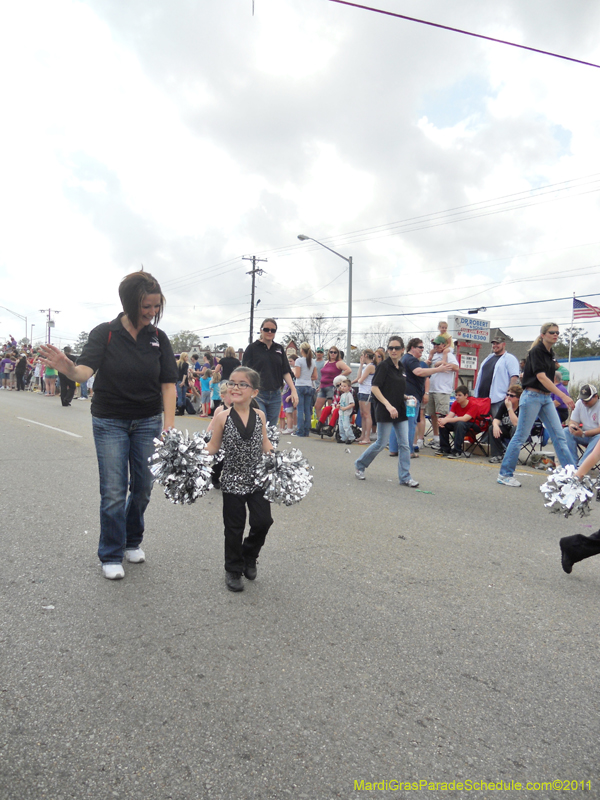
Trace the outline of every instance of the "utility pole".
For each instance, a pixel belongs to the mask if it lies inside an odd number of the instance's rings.
[[[248,272],[252,277],[251,302],[250,320],[249,339],[248,344],[251,344],[253,340],[254,314],[255,282],[256,275],[262,276],[265,271],[261,268],[256,266],[257,262],[267,262],[267,259],[262,259],[255,256],[246,256],[241,258],[244,260],[252,260],[252,270]]]
[[[61,312],[59,310],[45,309],[40,309],[40,313],[47,314],[46,327],[47,325],[47,344],[51,344],[51,335],[50,331],[53,326],[54,328],[54,322],[51,317],[51,313],[57,314]]]

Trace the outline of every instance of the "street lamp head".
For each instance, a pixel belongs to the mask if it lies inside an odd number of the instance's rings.
[[[305,236],[307,235],[300,234],[297,238],[302,241],[308,240],[311,237]]]

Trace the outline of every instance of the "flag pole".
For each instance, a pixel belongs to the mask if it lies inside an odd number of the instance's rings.
[[[572,344],[573,335],[574,315],[574,309],[575,293],[573,293],[572,312],[571,324],[570,331],[569,350],[568,363],[569,376],[570,376],[571,366]]]

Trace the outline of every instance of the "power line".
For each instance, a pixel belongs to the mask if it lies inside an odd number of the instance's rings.
[[[330,0],[330,1],[402,19],[474,37],[534,52],[593,67],[600,68],[600,65],[563,55],[507,41],[444,25],[380,9],[365,6],[343,0]]]

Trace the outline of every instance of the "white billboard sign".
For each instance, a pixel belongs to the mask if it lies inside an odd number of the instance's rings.
[[[490,323],[491,322],[470,316],[461,317],[459,316],[448,317],[449,334],[456,340],[467,341],[478,343],[487,343],[490,339]]]
[[[460,354],[460,368],[466,370],[477,370],[477,357],[470,355],[466,355]]]

